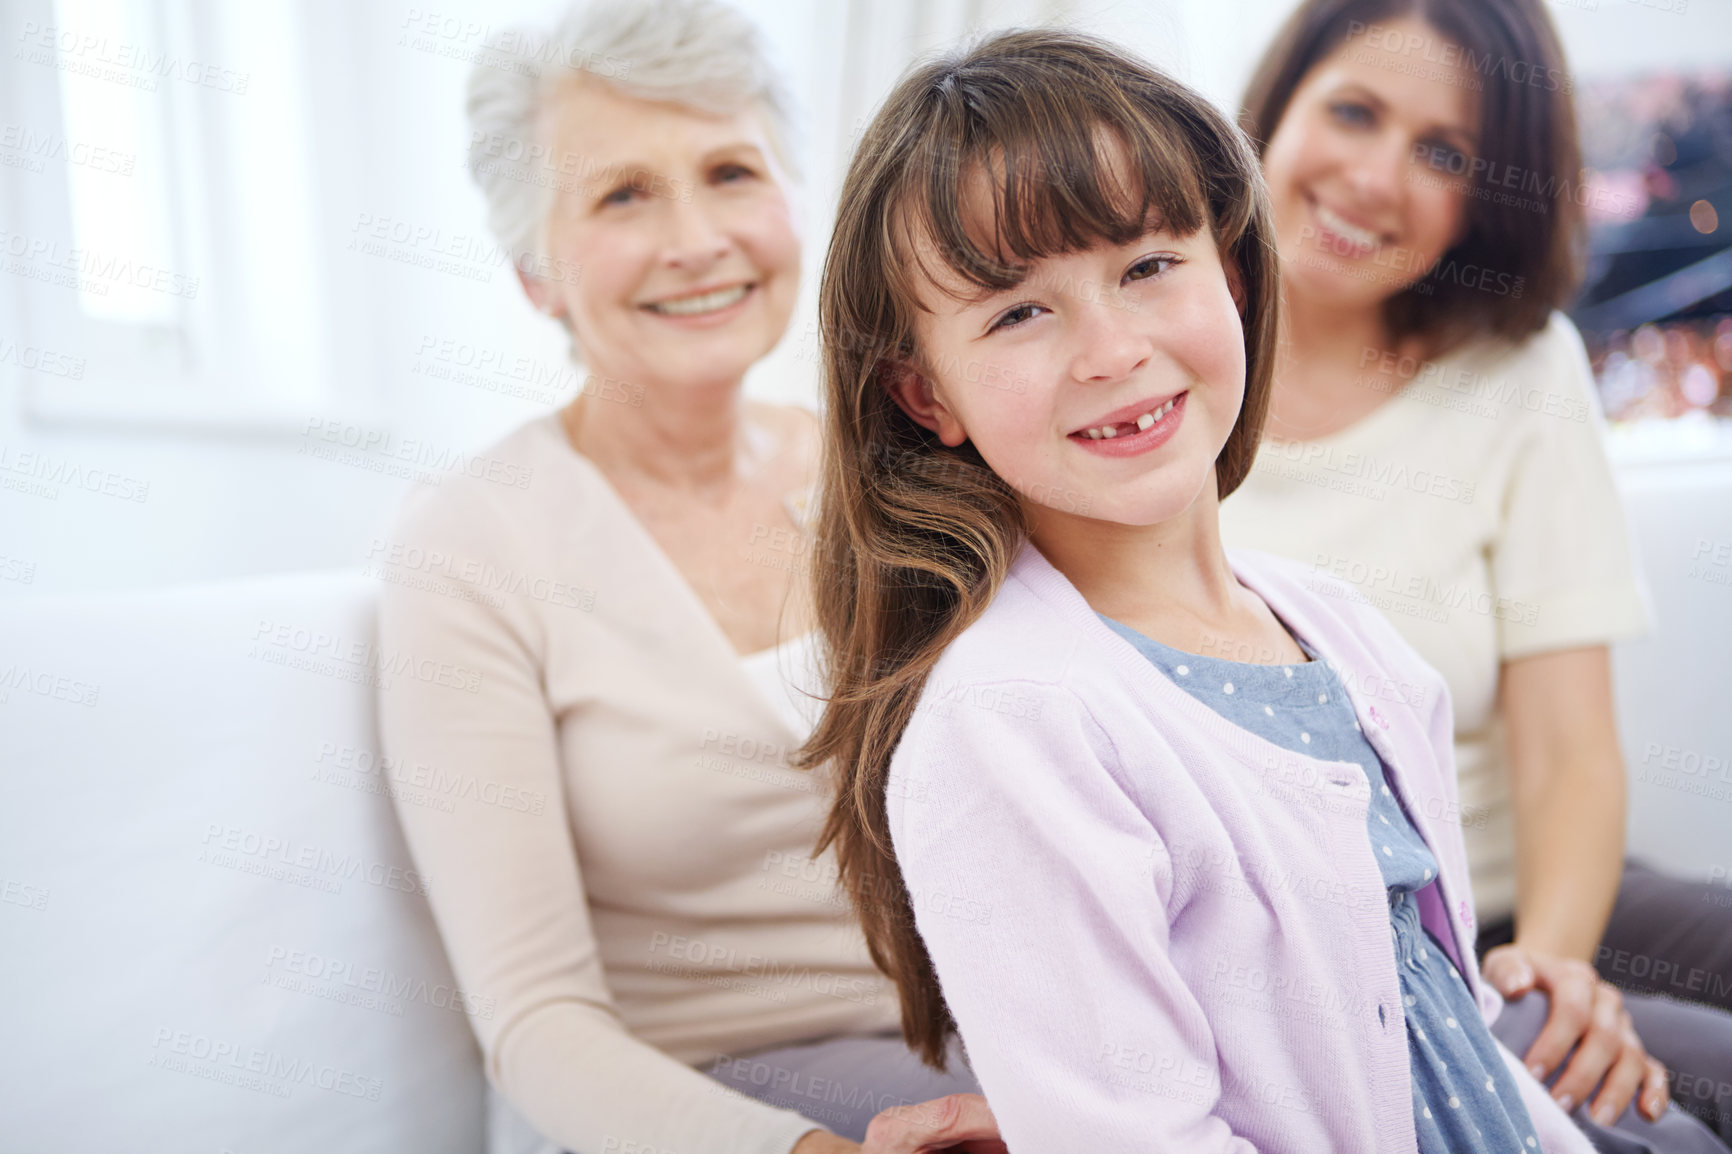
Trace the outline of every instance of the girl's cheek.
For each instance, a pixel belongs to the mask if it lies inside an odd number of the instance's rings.
[[[970,439],[994,467],[1019,461],[1027,463],[1030,451],[1040,447],[1049,430],[1048,410],[1042,409],[1028,391],[1014,392],[1014,379],[1009,375],[1013,366],[954,358],[948,367],[954,371],[947,391],[952,401],[959,401],[956,411]]]
[[[1182,341],[1177,358],[1203,383],[1210,386],[1243,389],[1245,368],[1243,325],[1223,275],[1218,291],[1194,294],[1181,322],[1174,330]]]

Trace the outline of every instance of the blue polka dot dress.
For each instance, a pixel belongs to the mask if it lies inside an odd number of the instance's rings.
[[[1174,683],[1233,723],[1278,746],[1316,759],[1354,763],[1366,773],[1372,790],[1367,819],[1369,838],[1388,893],[1392,941],[1399,977],[1409,1048],[1418,1149],[1424,1154],[1538,1151],[1533,1125],[1465,981],[1436,939],[1421,924],[1416,893],[1437,878],[1437,863],[1388,784],[1380,758],[1361,731],[1345,691],[1332,667],[1319,660],[1288,666],[1251,664],[1183,653],[1102,615],[1102,620],[1132,644]]]

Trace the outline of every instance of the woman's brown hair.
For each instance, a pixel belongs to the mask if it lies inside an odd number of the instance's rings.
[[[1477,154],[1458,174],[1452,162],[1432,163],[1443,179],[1468,178],[1466,233],[1422,277],[1384,302],[1384,319],[1392,341],[1416,337],[1433,357],[1482,334],[1519,340],[1544,328],[1552,311],[1570,302],[1581,280],[1585,257],[1582,164],[1571,81],[1555,29],[1540,0],[1306,0],[1288,19],[1260,61],[1245,92],[1240,122],[1261,157],[1299,86],[1318,63],[1349,42],[1406,16],[1424,20],[1459,51],[1443,52],[1429,45],[1427,58],[1465,66],[1481,96]],[[1475,270],[1491,270],[1494,292]]]
[[[1202,97],[1104,41],[1066,31],[1038,29],[1003,33],[911,71],[895,88],[862,137],[845,180],[819,292],[825,402],[822,477],[813,556],[813,596],[832,696],[799,762],[830,767],[836,791],[818,848],[832,847],[874,960],[899,986],[904,1036],[929,1064],[941,1069],[953,1023],[916,924],[888,831],[885,793],[890,760],[938,657],[991,601],[1028,529],[1017,494],[968,443],[950,449],[903,412],[883,385],[888,371],[921,365],[913,330],[924,276],[914,241],[919,237],[958,277],[986,291],[1013,287],[1041,257],[1136,241],[1156,218],[1176,236],[1210,229],[1228,268],[1236,271],[1247,366],[1245,401],[1215,466],[1221,496],[1237,487],[1251,468],[1270,392],[1277,311],[1277,258],[1257,160],[1241,133]],[[977,244],[966,220],[964,184],[983,174],[992,188],[991,252]],[[1111,141],[1116,139],[1130,176],[1113,176]]]

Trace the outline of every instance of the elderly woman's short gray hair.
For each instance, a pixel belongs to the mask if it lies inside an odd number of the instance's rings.
[[[467,105],[471,134],[467,168],[486,196],[490,229],[518,268],[533,272],[542,250],[543,231],[559,188],[583,178],[582,158],[561,157],[547,139],[546,100],[559,84],[579,72],[597,77],[624,95],[683,105],[704,113],[730,116],[756,103],[766,112],[773,145],[785,170],[796,173],[793,107],[786,84],[771,61],[759,29],[746,15],[720,0],[578,0],[551,31],[521,30],[499,39],[478,59],[469,79]]]

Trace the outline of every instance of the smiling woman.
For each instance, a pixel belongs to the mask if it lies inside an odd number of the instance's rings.
[[[585,357],[635,381],[707,388],[719,379],[738,376],[781,338],[796,300],[800,249],[784,165],[768,118],[756,107],[700,117],[680,105],[628,96],[604,80],[580,73],[554,88],[546,115],[550,155],[577,174],[558,189],[542,233],[542,255],[556,268],[579,269],[573,278],[544,278],[533,266],[522,274],[526,291],[542,312],[566,320]]]
[[[1732,1081],[1732,1016],[1617,988],[1594,971],[1623,948],[1661,958],[1678,971],[1719,972],[1731,961],[1732,923],[1703,902],[1707,888],[1623,864],[1625,776],[1614,719],[1608,644],[1643,631],[1645,609],[1581,339],[1563,313],[1580,277],[1583,175],[1569,71],[1541,0],[1304,0],[1269,48],[1247,91],[1241,122],[1260,149],[1282,262],[1286,329],[1264,446],[1247,482],[1222,511],[1226,539],[1304,561],[1316,580],[1345,576],[1447,680],[1454,711],[1454,762],[1485,972],[1513,1005],[1493,1026],[1603,1149],[1725,1149],[1668,1098],[1732,1139],[1728,1101],[1685,1092],[1700,1076],[1722,1087]]]
[[[407,555],[441,556],[468,579],[387,583],[380,622],[384,643],[477,670],[476,692],[457,695],[408,679],[381,693],[381,727],[391,756],[559,799],[535,814],[461,799],[451,813],[403,804],[398,812],[419,869],[434,878],[430,901],[459,982],[497,1011],[472,1020],[491,1083],[549,1139],[584,1154],[613,1149],[819,1154],[851,1150],[881,1110],[977,1088],[965,1065],[945,1076],[923,1069],[896,1034],[895,1000],[850,917],[832,857],[812,850],[823,807],[821,779],[789,764],[808,727],[806,536],[804,506],[816,474],[816,421],[806,411],[747,403],[741,381],[784,335],[796,299],[801,241],[789,160],[787,98],[750,21],[716,0],[612,0],[575,8],[551,35],[524,33],[477,62],[470,86],[471,168],[531,303],[564,325],[591,381],[564,411],[535,419],[486,451],[526,480],[511,487],[465,477],[412,497],[394,536]],[[865,1149],[887,1154],[992,1132],[982,1100],[959,1095],[945,1107],[879,1123]],[[576,599],[535,596],[554,582],[582,592]]]

